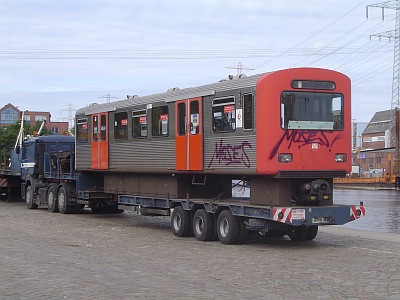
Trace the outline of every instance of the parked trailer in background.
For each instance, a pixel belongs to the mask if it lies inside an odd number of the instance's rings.
[[[333,177],[345,177],[351,170],[351,112],[350,81],[348,77],[335,71],[312,68],[300,68],[277,71],[248,77],[232,78],[214,84],[184,89],[175,88],[163,93],[141,97],[129,97],[125,100],[103,104],[95,104],[79,109],[76,114],[76,138],[47,136],[25,141],[22,148],[22,188],[29,208],[35,208],[39,205],[48,205],[50,211],[68,213],[80,210],[87,204],[94,211],[118,212],[122,209],[131,209],[141,214],[171,216],[171,226],[175,236],[194,236],[199,240],[212,240],[218,238],[222,243],[231,244],[243,241],[250,230],[272,237],[287,235],[293,240],[313,240],[317,234],[319,225],[341,225],[366,215],[363,204],[350,206],[334,205],[332,189]],[[240,198],[232,197],[232,181],[250,187],[250,197]]]

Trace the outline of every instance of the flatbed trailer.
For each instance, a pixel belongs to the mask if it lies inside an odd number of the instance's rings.
[[[316,237],[319,225],[342,225],[366,215],[363,203],[355,206],[343,205],[321,206],[277,207],[271,206],[267,207],[250,204],[250,200],[246,198],[214,199],[170,199],[125,195],[118,195],[118,208],[122,210],[131,210],[143,215],[158,215],[171,216],[171,225],[175,236],[188,236],[194,234],[198,240],[209,240],[216,239],[215,230],[220,241],[225,244],[233,244],[245,240],[248,231],[255,231],[265,236],[274,237],[288,235],[292,240],[299,241],[312,240]]]

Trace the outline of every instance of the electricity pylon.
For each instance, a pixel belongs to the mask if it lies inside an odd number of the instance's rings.
[[[385,14],[385,9],[396,9],[396,17],[395,28],[396,29],[380,33],[370,35],[370,37],[378,37],[379,39],[384,38],[388,39],[390,43],[390,41],[394,40],[394,53],[393,70],[392,93],[391,105],[390,118],[390,134],[395,126],[395,112],[400,106],[400,0],[393,1],[388,1],[369,5],[366,7],[367,19],[368,17],[368,9],[371,7],[378,8],[382,8],[382,20],[384,20]],[[396,144],[395,137],[392,136],[390,140],[392,145],[388,146],[392,146]]]

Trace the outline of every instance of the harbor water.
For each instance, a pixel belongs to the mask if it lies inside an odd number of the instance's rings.
[[[349,205],[354,204],[358,204],[361,200],[366,208],[366,216],[342,226],[346,227],[381,232],[396,233],[400,234],[400,191],[390,190],[353,189],[334,189],[334,204],[345,204]]]

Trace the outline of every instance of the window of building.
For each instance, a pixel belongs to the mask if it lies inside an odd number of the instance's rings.
[[[35,122],[42,122],[43,120],[47,121],[47,116],[45,115],[35,115]]]
[[[169,119],[168,110],[168,106],[161,106],[157,107],[153,107],[152,110],[152,132],[153,136],[168,136],[168,127]]]
[[[147,117],[147,112],[146,110],[142,110],[140,111],[136,111],[132,112],[132,134],[134,138],[142,138],[147,137],[148,132]]]
[[[254,126],[253,123],[253,95],[251,94],[245,94],[243,97],[243,126],[244,130],[252,130]]]
[[[29,115],[24,115],[23,117],[24,123],[29,124],[30,124],[31,116]]]
[[[126,112],[119,112],[114,114],[114,137],[116,140],[127,139],[128,139],[128,113]]]
[[[59,128],[51,128],[51,134],[59,134]]]
[[[77,122],[77,141],[80,142],[87,142],[88,140],[88,123],[87,119],[78,119]]]
[[[213,132],[232,132],[236,130],[236,126],[235,97],[227,97],[225,98],[221,98],[213,99],[213,105],[212,109],[213,119]]]
[[[17,123],[19,118],[18,115],[18,111],[17,111],[11,107],[8,107],[1,112],[1,123],[4,124],[13,124]]]

